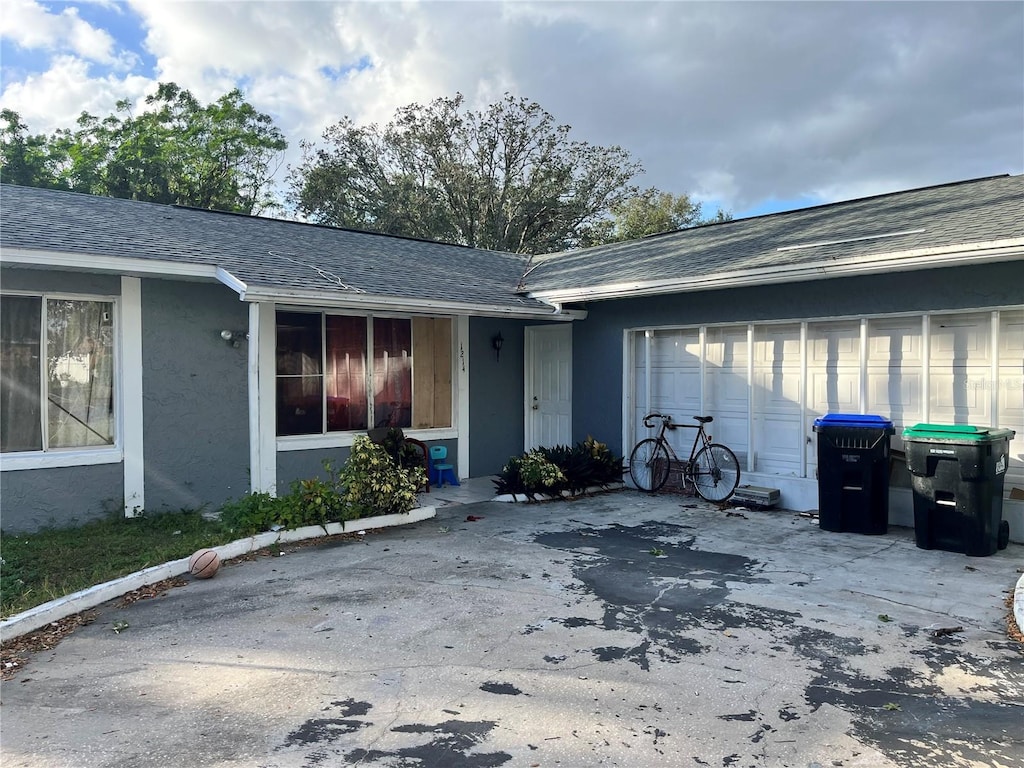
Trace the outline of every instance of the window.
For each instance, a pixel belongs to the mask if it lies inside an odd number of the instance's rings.
[[[423,429],[452,426],[452,386],[451,320],[447,318],[412,318],[372,317],[285,311],[277,312],[277,434],[281,436],[367,430],[371,425]]]
[[[113,445],[115,437],[113,351],[113,303],[109,301],[76,300],[51,297],[5,295],[0,303],[0,451],[5,453],[47,451]]]

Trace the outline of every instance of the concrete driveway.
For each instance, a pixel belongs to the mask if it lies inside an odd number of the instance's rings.
[[[623,491],[578,501],[537,505],[488,503],[443,507],[437,519],[352,540],[332,541],[224,567],[216,578],[172,590],[164,597],[101,610],[97,620],[37,657],[2,691],[3,766],[173,766],[293,768],[349,765],[454,768],[501,766],[1024,766],[1024,658],[1021,645],[1005,639],[1005,598],[1024,563],[1024,547],[1015,545],[987,559],[916,549],[910,530],[877,537],[822,532],[815,521],[786,512],[728,514],[696,500]]]

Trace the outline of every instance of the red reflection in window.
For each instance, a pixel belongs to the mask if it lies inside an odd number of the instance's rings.
[[[327,400],[327,431],[365,430],[367,426],[366,360],[366,318],[328,315],[326,319],[326,378]]]
[[[412,422],[412,376],[411,321],[407,319],[373,318],[374,359],[374,410],[375,426],[410,427]]]

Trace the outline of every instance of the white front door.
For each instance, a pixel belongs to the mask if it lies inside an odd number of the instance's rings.
[[[571,445],[572,357],[572,327],[568,322],[553,325],[531,326],[525,328],[525,394],[526,398],[525,435],[526,450],[542,446]]]

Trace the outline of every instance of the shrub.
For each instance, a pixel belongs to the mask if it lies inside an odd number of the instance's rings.
[[[236,501],[229,501],[222,506],[219,514],[221,522],[228,528],[242,535],[251,535],[269,530],[273,525],[280,524],[279,520],[285,504],[285,499],[276,497],[268,493],[259,492],[247,494]]]
[[[308,525],[324,525],[329,522],[336,522],[351,518],[344,503],[338,477],[331,462],[325,460],[324,467],[328,477],[327,481],[316,478],[294,481],[291,486],[291,493],[282,499],[283,503],[277,523],[287,528],[295,528]]]
[[[533,500],[537,494],[556,495],[563,491],[578,494],[591,487],[606,486],[611,483],[621,481],[623,470],[622,459],[614,456],[605,444],[599,442],[589,437],[573,447],[565,446],[543,447],[517,457],[512,457],[503,468],[495,482],[496,489],[499,494],[522,494]]]
[[[426,481],[422,467],[404,468],[396,465],[382,447],[374,444],[366,435],[355,438],[349,458],[338,474],[338,483],[343,489],[342,498],[351,519],[377,515],[406,513],[415,507],[417,499],[417,491]]]
[[[277,526],[290,529],[311,525],[320,525],[371,516],[409,512],[416,505],[418,489],[425,484],[425,474],[421,464],[408,469],[397,466],[382,447],[376,445],[365,436],[356,437],[350,456],[340,470],[336,470],[330,461],[324,462],[327,479],[314,478],[294,481],[287,496],[275,497],[267,493],[247,494],[237,501],[228,502],[220,509],[220,519],[226,526],[242,535],[249,535],[270,530]]]

